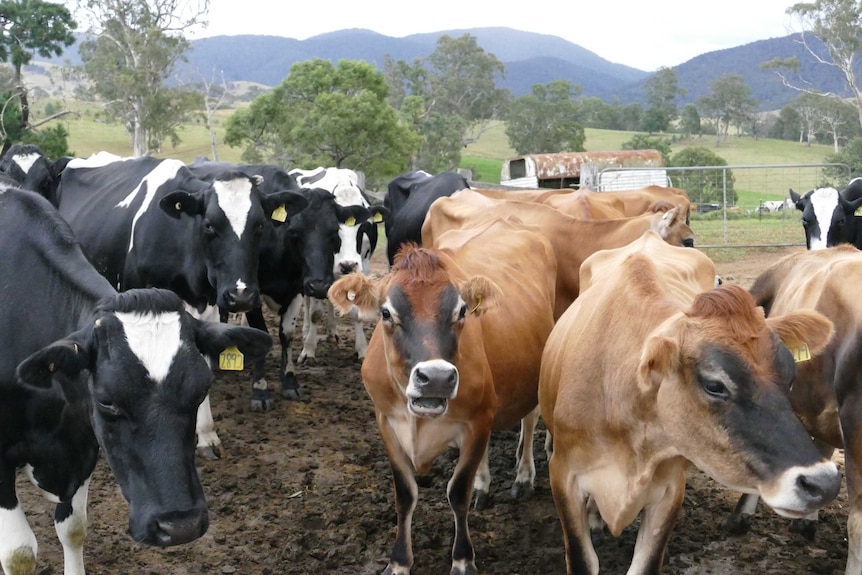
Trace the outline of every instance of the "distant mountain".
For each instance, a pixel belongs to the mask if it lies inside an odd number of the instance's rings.
[[[314,58],[365,60],[382,69],[384,57],[412,62],[433,52],[441,36],[459,37],[470,33],[485,51],[494,55],[505,65],[506,74],[497,85],[511,91],[516,97],[529,93],[533,85],[564,79],[581,86],[585,96],[626,103],[643,102],[644,84],[652,73],[611,62],[580,46],[555,36],[520,31],[509,28],[489,27],[484,28],[458,29],[394,38],[364,29],[349,29],[324,34],[301,41],[284,37],[249,35],[211,37],[193,41],[187,61],[179,66],[177,72],[193,79],[203,74],[208,77],[213,69],[223,71],[228,82],[250,82],[271,86],[278,85],[288,75],[292,64]],[[753,42],[742,46],[703,54],[675,67],[680,85],[688,93],[676,101],[682,106],[710,92],[712,80],[723,74],[740,73],[763,110],[780,108],[797,96],[797,92],[782,85],[775,72],[760,70],[761,63],[777,58],[799,57],[803,75],[814,80],[819,88],[840,93],[846,92],[841,76],[831,68],[817,64],[799,43],[799,34]],[[76,50],[73,46],[61,57],[52,59],[53,63],[81,63]]]

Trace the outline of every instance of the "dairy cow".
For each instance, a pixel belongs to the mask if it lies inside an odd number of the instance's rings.
[[[652,231],[618,249],[598,251],[581,264],[581,293],[556,323],[543,352],[539,385],[540,414],[553,441],[549,464],[550,483],[562,527],[568,573],[597,575],[600,563],[590,537],[588,502],[595,505],[614,537],[641,515],[637,541],[628,573],[660,573],[671,532],[683,502],[687,468],[692,464],[723,485],[761,495],[782,516],[801,517],[835,499],[841,483],[837,466],[819,453],[794,412],[787,396],[796,371],[791,351],[804,345],[815,355],[828,344],[834,325],[822,315],[809,309],[767,319],[746,290],[734,284],[713,288],[716,268],[702,252],[670,246]]]
[[[855,178],[840,192],[830,187],[813,189],[801,196],[792,189],[788,191],[797,209],[802,212],[802,223],[805,233],[806,245],[809,250],[818,250],[844,243],[850,243],[862,250],[862,217],[857,213],[862,205],[862,178]]]
[[[307,199],[293,191],[281,191],[272,195],[261,194],[259,187],[262,179],[234,171],[226,172],[210,183],[194,177],[186,165],[177,160],[147,157],[123,158],[110,154],[100,153],[86,159],[75,158],[65,166],[57,192],[57,209],[71,227],[93,265],[116,288],[159,287],[175,291],[199,316],[215,320],[232,312],[244,312],[260,307],[258,283],[259,251],[264,233],[279,223],[271,221],[280,212],[297,213],[307,205]],[[208,398],[201,405],[198,431],[198,449],[208,457],[217,457],[220,441],[215,431]]]
[[[65,157],[52,161],[48,159],[37,145],[31,144],[13,144],[0,159],[0,173],[5,174],[14,179],[22,188],[36,192],[48,199],[56,207],[56,192],[63,169],[71,158]]]
[[[172,291],[150,288],[117,293],[85,257],[70,228],[47,200],[33,193],[3,186],[0,190],[0,298],[0,343],[4,351],[0,356],[0,565],[6,575],[29,575],[36,567],[37,543],[16,495],[16,472],[22,470],[56,504],[55,528],[64,550],[65,575],[84,575],[83,542],[87,527],[86,512],[88,483],[101,450],[129,505],[129,535],[138,543],[163,547],[191,542],[205,533],[209,522],[206,500],[195,468],[195,413],[214,379],[205,357],[212,358],[234,346],[253,357],[267,352],[272,338],[253,329],[199,321],[186,312],[182,301]]]

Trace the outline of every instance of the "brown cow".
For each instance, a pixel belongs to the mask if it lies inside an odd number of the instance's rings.
[[[549,464],[550,482],[563,530],[568,573],[598,574],[600,565],[588,531],[587,499],[591,497],[615,537],[642,512],[638,538],[628,574],[659,574],[671,531],[683,501],[687,468],[691,463],[719,482],[740,490],[759,493],[780,514],[797,518],[832,501],[839,491],[840,477],[836,465],[822,457],[791,409],[787,393],[795,372],[792,354],[782,341],[794,347],[804,342],[813,354],[827,345],[833,324],[815,311],[801,311],[768,320],[743,288],[731,284],[712,289],[715,270],[710,260],[699,251],[672,247],[651,232],[626,247],[597,253],[582,264],[582,293],[556,324],[544,351],[540,379],[540,411],[554,442]]]
[[[579,289],[578,271],[582,262],[595,251],[623,246],[639,237],[648,229],[656,230],[668,243],[679,246],[694,246],[693,232],[680,216],[678,210],[672,210],[665,213],[650,213],[635,217],[605,220],[583,220],[564,214],[549,206],[530,202],[495,200],[478,193],[474,190],[461,190],[450,197],[437,199],[431,206],[422,228],[422,244],[428,246],[433,246],[436,237],[449,230],[473,226],[488,219],[515,217],[527,224],[537,226],[553,245],[558,264],[555,312],[554,318],[559,318],[577,296]]]
[[[435,459],[450,445],[459,446],[460,455],[448,487],[448,498],[456,519],[451,574],[477,574],[467,520],[474,480],[481,467],[487,467],[487,446],[492,429],[507,429],[536,410],[538,375],[543,345],[553,325],[554,281],[557,266],[551,246],[541,234],[507,221],[494,221],[475,230],[457,230],[438,239],[436,249],[411,244],[400,251],[389,274],[376,281],[356,273],[337,280],[328,293],[336,308],[345,313],[354,309],[362,319],[378,318],[361,371],[364,385],[375,406],[377,424],[392,466],[398,524],[396,538],[385,573],[409,574],[413,561],[410,524],[418,495],[415,473],[426,473]]]
[[[815,309],[834,322],[836,333],[828,347],[815,358],[797,363],[797,374],[790,396],[793,407],[806,429],[823,448],[824,453],[831,453],[835,448],[844,450],[849,508],[847,534],[849,551],[845,574],[856,575],[862,573],[862,441],[862,333],[862,305],[856,288],[862,281],[862,252],[847,243],[822,250],[803,251],[785,256],[761,273],[750,290],[756,302],[765,307],[768,316],[776,318],[800,309]],[[726,522],[726,527],[735,532],[746,531],[757,504],[756,496],[743,496],[736,510]],[[817,525],[809,521],[794,525],[794,529],[812,539]]]

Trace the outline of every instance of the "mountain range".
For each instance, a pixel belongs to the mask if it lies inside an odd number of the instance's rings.
[[[258,35],[217,36],[194,40],[186,61],[178,66],[177,75],[191,78],[210,75],[213,70],[223,71],[227,82],[251,82],[268,86],[278,85],[288,74],[293,63],[315,58],[365,60],[383,69],[384,57],[412,62],[433,52],[440,37],[446,35],[456,38],[468,33],[475,37],[479,46],[487,53],[493,54],[505,65],[505,76],[497,82],[498,87],[509,89],[515,97],[529,93],[533,85],[564,79],[581,86],[585,97],[597,97],[607,102],[642,103],[645,95],[644,85],[652,73],[609,61],[595,53],[559,37],[499,27],[445,30],[396,38],[363,29],[347,29],[300,40],[282,37]],[[783,37],[760,40],[737,47],[705,53],[674,67],[681,88],[686,93],[675,101],[681,107],[711,92],[710,83],[722,74],[737,73],[742,76],[762,110],[778,109],[796,98],[798,92],[783,85],[775,72],[760,69],[762,62],[796,56],[800,62],[800,73],[812,80],[819,89],[841,94],[848,91],[840,74],[832,68],[817,63],[799,42],[799,33]],[[54,59],[54,63],[81,63],[74,45],[63,56]]]

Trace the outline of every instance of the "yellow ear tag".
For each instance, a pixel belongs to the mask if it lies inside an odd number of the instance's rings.
[[[350,227],[355,226],[356,222],[355,218],[351,216],[352,217],[347,218],[344,223],[348,226]]]
[[[470,310],[470,314],[474,314],[480,306],[482,302],[483,298],[482,295],[478,295],[477,298],[477,302],[475,306]]]
[[[244,367],[244,356],[235,345],[224,350],[219,356],[219,369],[226,371],[241,371]]]
[[[277,208],[273,212],[271,217],[275,221],[282,222],[282,223],[286,221],[288,215],[284,203]]]
[[[861,206],[855,210],[854,215],[855,216],[862,216],[862,206]]]
[[[808,345],[802,342],[798,347],[791,349],[792,354],[793,352],[794,361],[797,363],[808,361],[812,358]]]
[[[373,217],[373,221],[374,223],[378,223],[383,221],[383,217],[381,213],[380,212],[376,212]]]

